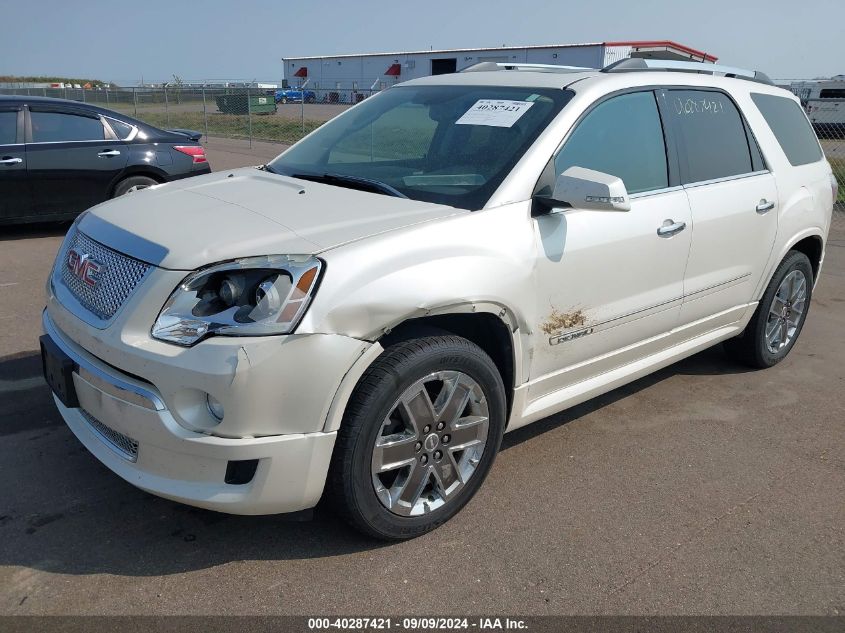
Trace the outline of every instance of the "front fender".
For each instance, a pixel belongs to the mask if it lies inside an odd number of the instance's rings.
[[[519,203],[460,215],[383,234],[328,251],[322,255],[327,265],[325,274],[313,303],[297,331],[319,333],[331,332],[372,341],[407,319],[459,311],[489,311],[501,316],[515,329],[531,333],[536,304],[534,288],[534,240],[527,203]]]

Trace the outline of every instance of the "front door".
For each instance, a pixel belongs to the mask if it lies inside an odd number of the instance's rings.
[[[657,97],[651,90],[614,96],[595,105],[576,126],[554,161],[555,175],[577,165],[621,177],[631,197],[631,210],[626,212],[563,208],[534,219],[538,247],[537,276],[537,313],[542,316],[537,324],[529,396],[532,400],[655,352],[668,344],[668,333],[677,325],[683,294],[684,273],[691,242],[691,217],[685,192],[676,183],[676,167],[667,155]]]
[[[128,160],[125,144],[112,138],[99,116],[88,112],[39,105],[30,107],[30,134],[27,143],[28,172],[33,194],[33,204],[37,214],[48,216],[60,214],[78,213],[109,198],[111,186],[123,170]]]
[[[22,111],[16,107],[5,107],[0,109],[0,221],[24,217],[31,213],[31,203],[30,192],[27,181],[27,170],[25,146],[23,142],[23,130]]]

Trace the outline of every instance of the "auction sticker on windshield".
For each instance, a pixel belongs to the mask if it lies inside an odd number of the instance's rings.
[[[480,99],[454,123],[460,125],[480,125],[500,127],[512,127],[525,113],[533,104],[533,102],[509,100]]]

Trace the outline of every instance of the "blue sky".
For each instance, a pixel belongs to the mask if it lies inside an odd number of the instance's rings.
[[[617,40],[670,39],[716,55],[723,63],[762,70],[776,78],[814,77],[845,73],[845,0],[767,0],[661,0],[569,2],[562,0],[439,0],[387,2],[373,0],[329,1],[205,0],[201,2],[146,0],[139,2],[88,0],[0,0],[0,74],[85,76],[130,85],[140,80],[161,81],[176,74],[185,79],[280,80],[282,73],[281,56],[539,44],[594,42]]]

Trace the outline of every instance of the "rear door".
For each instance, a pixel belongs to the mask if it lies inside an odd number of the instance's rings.
[[[128,154],[124,143],[116,139],[97,114],[79,109],[52,106],[30,105],[29,110],[29,127],[27,137],[28,174],[32,189],[34,209],[40,214],[47,215],[78,213],[108,198],[111,186],[126,167]]]
[[[753,295],[769,258],[777,232],[778,193],[774,177],[767,169],[753,134],[731,98],[723,91],[706,89],[670,89],[664,93],[670,120],[678,146],[682,182],[689,201],[692,219],[692,243],[685,276],[684,299],[680,317],[680,325],[695,324],[690,334],[696,334],[736,321],[745,313],[744,305],[756,299]]]
[[[2,106],[0,110],[0,221],[23,217],[31,214],[31,200],[27,180],[27,172],[26,149],[23,141],[24,137],[23,112],[19,106]]]

